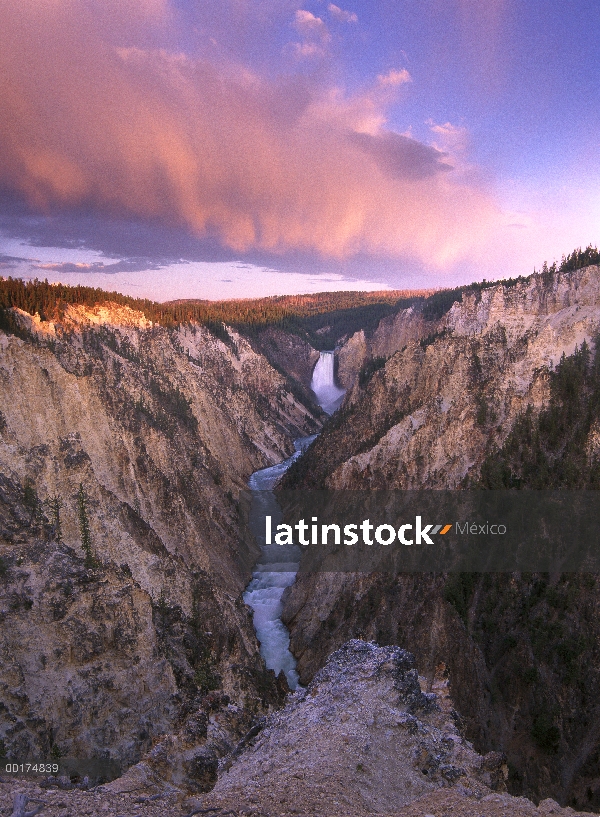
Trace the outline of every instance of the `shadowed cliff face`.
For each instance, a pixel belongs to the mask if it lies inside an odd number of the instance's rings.
[[[287,390],[284,378],[241,337],[232,331],[226,344],[198,325],[171,330],[151,326],[140,314],[108,305],[92,310],[70,306],[59,326],[20,315],[27,339],[0,334],[0,627],[1,689],[0,738],[8,758],[67,756],[112,758],[124,767],[134,764],[163,732],[176,732],[183,757],[185,747],[205,747],[202,759],[192,754],[179,764],[177,775],[200,789],[212,786],[217,757],[248,728],[253,715],[279,699],[282,691],[260,659],[249,611],[240,598],[256,555],[254,544],[240,539],[238,500],[251,471],[279,461],[292,451],[292,438],[316,431],[320,422]],[[213,713],[228,710],[217,729]]]
[[[415,653],[420,672],[430,677],[441,660],[449,667],[453,696],[471,738],[480,750],[500,749],[509,755],[511,790],[539,797],[550,796],[582,808],[600,810],[600,781],[597,764],[600,748],[600,716],[595,703],[600,697],[600,678],[597,671],[600,636],[597,612],[600,599],[594,577],[579,575],[546,576],[458,575],[369,576],[323,574],[303,577],[286,593],[284,614],[302,682],[310,679],[331,651],[349,638],[358,636],[403,646]],[[396,352],[361,384],[360,379],[310,450],[286,475],[285,487],[372,488],[453,488],[478,481],[480,468],[507,439],[517,420],[530,405],[534,416],[551,398],[549,367],[555,368],[561,357],[595,336],[600,320],[600,272],[595,266],[572,273],[533,277],[510,288],[498,286],[468,296],[445,315],[433,335]],[[595,425],[584,450],[596,452]]]
[[[307,341],[296,335],[288,333],[273,327],[268,327],[258,333],[258,341],[261,349],[270,361],[279,367],[298,383],[305,387],[309,392],[313,368],[319,356],[319,352],[312,347]]]
[[[587,575],[539,576],[483,575],[476,574],[375,576],[323,573],[312,577],[301,574],[286,599],[283,619],[291,632],[291,650],[297,658],[301,683],[307,683],[323,664],[330,652],[352,637],[371,639],[382,645],[402,644],[415,654],[419,672],[431,681],[440,662],[447,665],[452,696],[467,734],[479,751],[502,751],[507,754],[510,768],[509,789],[536,798],[549,796],[582,809],[598,810],[598,766],[600,714],[596,705],[600,691],[598,670],[600,634],[597,613],[600,601],[595,578]]]

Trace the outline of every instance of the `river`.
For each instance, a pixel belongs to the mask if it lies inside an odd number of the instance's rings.
[[[253,620],[262,655],[268,668],[274,670],[277,676],[282,669],[292,690],[299,684],[295,660],[289,649],[289,632],[281,620],[283,591],[293,584],[299,567],[301,550],[295,545],[284,546],[276,545],[267,546],[259,524],[250,522],[261,550],[261,555],[254,569],[253,576],[244,594],[244,601],[253,609]],[[271,515],[274,529],[281,520],[281,513],[273,488],[289,467],[315,439],[317,435],[295,439],[295,451],[293,455],[277,465],[253,472],[248,483],[252,493],[251,519],[258,521],[264,519],[265,514]],[[321,352],[312,375],[311,387],[320,405],[326,413],[331,414],[340,406],[345,391],[334,383],[334,352]]]

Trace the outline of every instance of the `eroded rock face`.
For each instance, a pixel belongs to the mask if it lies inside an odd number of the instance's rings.
[[[599,603],[597,578],[583,575],[376,576],[317,574],[303,577],[286,593],[284,613],[302,682],[308,682],[332,650],[353,636],[373,639],[382,644],[402,644],[416,654],[420,672],[431,678],[439,661],[449,665],[454,697],[469,736],[482,751],[499,748],[507,753],[512,767],[511,790],[539,798],[550,796],[564,803],[575,803],[581,808],[600,809],[598,717],[591,703],[599,695],[597,610]],[[343,489],[450,488],[465,486],[467,478],[477,479],[483,458],[504,442],[516,419],[530,404],[537,411],[549,397],[547,370],[584,341],[592,342],[600,324],[600,270],[593,266],[573,273],[534,277],[513,287],[496,286],[454,304],[434,335],[395,353],[362,389],[357,383],[338,414],[288,476],[295,484]],[[593,426],[584,448],[590,457],[597,449],[597,429]]]
[[[358,331],[347,340],[336,353],[338,368],[337,372],[340,383],[348,390],[355,386],[360,369],[372,359],[388,358],[411,343],[417,342],[433,334],[439,329],[441,321],[431,321],[423,319],[421,312],[413,307],[399,310],[396,314],[382,319],[374,332],[368,337],[363,330]]]
[[[337,376],[340,383],[345,389],[351,388],[356,381],[358,374],[370,355],[370,345],[364,331],[361,330],[350,337],[336,353],[337,372]]]
[[[381,321],[374,334],[371,345],[371,353],[373,357],[389,357],[409,344],[420,340],[436,332],[440,325],[440,320],[425,320],[419,310],[411,307],[399,311],[396,315],[385,318]]]
[[[490,446],[501,446],[518,415],[529,405],[539,408],[548,397],[546,370],[586,340],[589,344],[600,324],[600,277],[597,266],[555,276],[551,282],[536,276],[509,289],[500,285],[466,296],[462,303],[456,303],[437,325],[436,333],[399,348],[363,387],[356,382],[339,412],[312,447],[306,458],[289,471],[283,483],[288,487],[324,487],[341,489],[380,488],[453,488],[459,486],[467,475],[475,476]],[[414,318],[408,309],[395,318],[400,322],[405,312],[409,334],[424,329],[412,325]]]
[[[312,347],[307,341],[297,336],[273,327],[269,327],[260,332],[259,341],[261,348],[268,357],[291,377],[306,388],[310,389],[312,372],[319,357],[319,352]]]
[[[162,733],[186,728],[186,718],[195,719],[199,734],[180,738],[191,750],[213,740],[208,754],[227,751],[249,727],[252,717],[280,698],[282,692],[260,658],[250,614],[241,597],[256,555],[254,543],[240,539],[239,502],[251,471],[280,461],[293,450],[292,439],[315,431],[320,423],[287,388],[285,379],[237,333],[229,331],[227,344],[194,324],[171,330],[151,326],[141,315],[125,308],[106,305],[92,309],[69,307],[61,323],[49,324],[21,313],[20,321],[31,332],[29,341],[0,333],[0,681],[1,687],[0,736],[8,758],[47,757],[49,753],[114,759],[124,768],[139,760]],[[239,708],[238,715],[226,718],[231,737],[211,738],[211,727],[200,728],[206,713],[206,696],[216,689],[222,695],[217,709]],[[208,781],[211,766],[190,755],[179,774]],[[87,554],[82,535],[82,512],[87,526]]]
[[[438,693],[422,691],[413,656],[399,647],[382,647],[360,640],[350,640],[332,655],[307,687],[291,696],[284,708],[270,717],[254,745],[243,752],[221,776],[203,805],[227,808],[241,802],[271,813],[281,813],[293,807],[303,814],[325,814],[385,813],[400,808],[437,789],[453,788],[465,795],[486,795],[491,784],[503,790],[507,772],[502,755],[479,756],[458,732],[452,706],[442,679],[438,679]]]

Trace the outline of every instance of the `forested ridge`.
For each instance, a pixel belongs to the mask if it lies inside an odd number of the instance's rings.
[[[36,280],[27,282],[13,278],[0,278],[0,329],[17,334],[23,331],[6,310],[16,307],[32,315],[39,313],[41,320],[60,320],[67,306],[75,304],[91,307],[101,304],[112,303],[139,311],[155,324],[170,327],[189,322],[196,322],[207,326],[216,336],[225,338],[223,324],[232,326],[251,336],[268,326],[275,326],[305,338],[317,349],[332,348],[342,339],[363,328],[368,333],[373,332],[382,318],[409,307],[420,310],[425,320],[437,321],[467,293],[476,293],[499,284],[510,287],[526,281],[527,277],[520,276],[503,280],[475,282],[450,289],[386,290],[371,292],[344,291],[219,301],[197,300],[182,300],[160,303],[81,285],[73,286]],[[540,274],[549,281],[553,275],[600,263],[600,252],[590,245],[584,251],[580,248],[549,266],[545,261]]]
[[[66,305],[75,304],[92,307],[99,304],[109,302],[128,307],[141,312],[150,320],[161,325],[171,325],[188,321],[202,322],[217,320],[231,324],[273,324],[288,316],[309,317],[342,309],[349,309],[376,304],[395,305],[398,300],[426,295],[433,291],[387,290],[375,292],[329,292],[303,295],[275,296],[256,299],[241,299],[221,301],[195,300],[181,300],[164,303],[130,297],[117,292],[111,292],[98,288],[57,284],[37,280],[25,282],[20,279],[0,278],[0,308],[16,307],[32,314],[39,313],[42,320],[58,318]]]
[[[223,301],[185,300],[161,303],[85,286],[71,286],[36,280],[27,282],[9,277],[0,279],[0,328],[10,332],[15,332],[18,327],[5,310],[16,307],[32,315],[38,313],[42,320],[60,320],[67,306],[72,305],[94,306],[109,303],[125,306],[142,313],[155,324],[169,327],[188,322],[195,322],[205,325],[219,336],[223,333],[222,324],[230,325],[252,334],[265,326],[276,326],[310,338],[321,345],[318,330],[334,322],[336,331],[350,322],[352,331],[366,323],[374,328],[379,320],[396,309],[398,304],[423,299],[434,290],[387,290],[375,292],[361,292],[347,291]]]

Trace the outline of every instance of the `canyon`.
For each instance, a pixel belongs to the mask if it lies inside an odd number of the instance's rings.
[[[253,473],[272,468],[284,489],[352,490],[469,488],[480,483],[482,466],[505,444],[527,408],[538,414],[550,399],[553,372],[585,343],[593,350],[600,321],[600,270],[589,267],[465,289],[451,299],[415,297],[371,326],[330,338],[335,354],[321,354],[300,334],[274,325],[251,332],[225,325],[218,332],[193,321],[164,327],[122,304],[70,305],[54,320],[12,309],[19,332],[0,332],[0,738],[3,757],[55,758],[78,775],[105,779],[104,796],[120,813],[138,814],[128,792],[194,803],[184,807],[271,814],[326,813],[405,813],[413,813],[559,814],[561,805],[600,811],[599,597],[594,575],[302,573],[282,593],[283,642],[289,638],[291,664],[279,664],[260,651],[247,596],[260,549],[247,528]],[[414,760],[440,743],[462,754],[456,779],[415,772]],[[361,731],[374,754],[369,785],[343,783],[364,761],[352,754]],[[326,395],[311,393],[317,361],[325,368]],[[397,788],[384,776],[396,747],[404,747],[396,772]],[[418,722],[397,736],[390,718],[409,720]],[[593,429],[585,446],[592,460],[598,447]],[[315,438],[299,457],[293,440]],[[390,710],[380,697],[397,693],[404,690]],[[87,792],[62,792],[81,803]],[[303,745],[299,756],[278,749]],[[9,781],[0,789],[8,804]],[[409,779],[414,792],[402,800]]]

